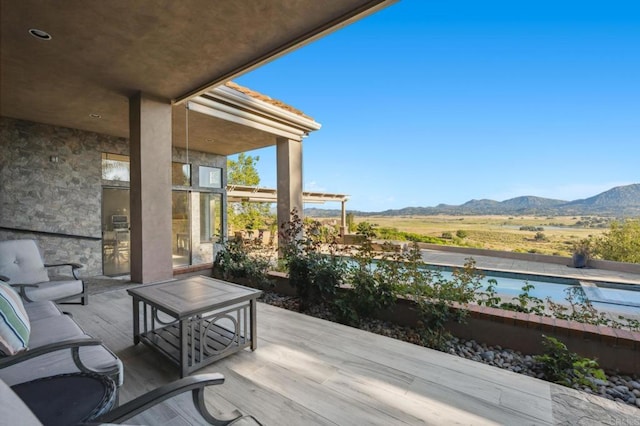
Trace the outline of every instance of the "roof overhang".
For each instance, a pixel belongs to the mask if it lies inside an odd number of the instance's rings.
[[[310,118],[288,111],[225,86],[218,86],[196,97],[187,103],[187,109],[239,124],[271,134],[278,137],[282,137],[300,141],[311,132],[320,129],[321,125]]]
[[[230,1],[190,0],[171,2],[115,0],[88,3],[79,1],[45,2],[38,0],[0,0],[0,55],[0,114],[4,116],[122,137],[129,137],[128,98],[140,92],[174,103],[174,123],[184,123],[186,102],[203,108],[208,100],[213,99],[242,105],[243,101],[227,91],[214,89],[228,81],[384,7],[397,0],[290,0],[268,1],[240,0]],[[246,114],[263,115],[277,123],[280,116],[261,107],[256,111],[246,109],[238,114],[225,115],[221,108],[213,108],[213,126],[201,117],[188,122],[190,127],[207,129],[218,125],[231,136],[239,131]],[[249,136],[257,141],[249,146],[260,146],[258,134],[279,134],[298,137],[314,124],[300,119],[291,128],[270,124],[267,130],[256,128],[260,120],[249,116],[250,130],[258,133]],[[38,40],[27,32],[34,27],[51,33],[51,41]],[[211,152],[223,153],[221,148],[211,148]],[[215,134],[205,138],[216,141]],[[179,126],[173,136],[181,134]],[[220,139],[219,145],[229,141]]]
[[[256,202],[277,203],[277,189],[240,185],[227,185],[227,198],[228,202]],[[303,191],[303,203],[310,203],[341,202],[346,202],[350,195],[318,192]]]

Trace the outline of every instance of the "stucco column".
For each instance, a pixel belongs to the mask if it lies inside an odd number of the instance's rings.
[[[154,98],[141,92],[129,98],[130,116],[130,215],[131,237],[130,242],[131,276],[132,282],[147,283],[173,279],[172,256],[172,221],[171,176],[172,143],[171,124],[171,103],[167,100]]]
[[[297,214],[301,219],[303,218],[302,177],[302,142],[283,138],[277,138],[277,209],[278,231],[280,232],[283,224],[291,221],[291,213],[293,209],[297,210]],[[279,250],[287,243],[279,237],[278,242]]]

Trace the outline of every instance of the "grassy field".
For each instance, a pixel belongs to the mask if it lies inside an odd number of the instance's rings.
[[[437,216],[406,216],[392,217],[378,216],[362,218],[356,217],[354,223],[367,222],[386,228],[394,228],[401,231],[436,237],[440,237],[445,233],[451,233],[454,238],[448,241],[457,245],[498,250],[529,252],[571,256],[573,243],[583,238],[599,235],[608,230],[607,219],[594,217],[556,216],[551,217],[541,216],[455,216],[439,215]],[[524,226],[544,228],[540,231],[519,229]],[[460,230],[467,232],[465,238],[457,238],[455,233]],[[543,234],[544,239],[535,238],[538,231]],[[605,223],[605,227],[589,227]]]

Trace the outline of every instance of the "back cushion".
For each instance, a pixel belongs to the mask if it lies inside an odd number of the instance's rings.
[[[4,275],[10,279],[9,283],[32,284],[49,281],[48,275],[37,246],[35,240],[9,240],[7,241],[0,241],[0,275]]]
[[[8,356],[13,355],[27,348],[30,334],[30,324],[28,316],[20,297],[12,288],[5,284],[0,284],[0,355]]]

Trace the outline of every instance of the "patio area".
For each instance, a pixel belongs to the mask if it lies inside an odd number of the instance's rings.
[[[221,372],[227,378],[224,385],[207,389],[207,401],[213,411],[230,411],[234,409],[254,416],[265,425],[302,425],[313,424],[336,425],[467,424],[622,424],[637,425],[640,421],[636,409],[539,380],[498,369],[429,349],[267,305],[258,302],[258,349],[254,352],[246,350],[226,358],[196,372],[203,373]],[[132,302],[125,289],[94,295],[89,306],[64,306],[87,333],[101,340],[121,358],[125,366],[125,379],[120,398],[124,402],[179,377],[179,369],[147,346],[132,343]],[[138,417],[135,421],[148,424],[202,424],[202,420],[195,411],[189,395],[185,394]]]

